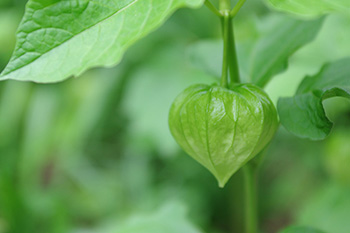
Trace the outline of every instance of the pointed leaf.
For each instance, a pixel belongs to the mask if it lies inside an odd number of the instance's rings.
[[[71,76],[77,76],[90,68],[100,66],[115,66],[121,59],[123,54],[128,47],[161,25],[170,14],[179,7],[199,7],[204,0],[73,0],[30,0],[27,5],[25,14],[17,34],[17,45],[10,62],[2,73],[0,79],[12,79],[25,81],[46,82],[55,82],[63,80]]]

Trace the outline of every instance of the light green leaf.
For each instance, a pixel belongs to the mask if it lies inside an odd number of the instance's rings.
[[[103,66],[109,67],[116,65],[121,59],[123,54],[128,47],[161,25],[172,12],[181,7],[198,7],[202,4],[203,0],[79,0],[30,0],[27,5],[25,14],[17,34],[17,45],[10,62],[2,73],[0,79],[12,79],[25,81],[46,82],[55,82],[63,80],[71,76],[77,76],[91,67]]]
[[[288,228],[280,232],[281,233],[324,233],[324,232],[310,227],[296,226],[291,226],[293,227],[288,227]]]
[[[282,125],[292,133],[300,137],[316,140],[324,139],[330,132],[333,124],[328,119],[323,108],[322,101],[328,98],[338,96],[348,98],[350,99],[350,57],[324,66],[320,72],[314,76],[305,78],[299,87],[295,96],[293,97],[281,98],[278,102],[278,111]]]
[[[332,12],[340,12],[350,16],[350,1],[346,0],[289,0],[267,0],[273,7],[279,10],[301,15],[310,16],[320,15]]]
[[[323,23],[323,19],[312,20],[308,21],[298,20],[285,17],[279,19],[265,34],[257,43],[251,55],[250,62],[250,76],[253,83],[263,87],[277,74],[287,69],[289,57],[297,51],[301,47],[310,42],[315,38]]]

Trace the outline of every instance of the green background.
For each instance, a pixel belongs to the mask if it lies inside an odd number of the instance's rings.
[[[56,84],[41,84],[6,81],[0,82],[0,233],[107,233],[112,232],[149,233],[214,233],[243,232],[243,186],[241,171],[234,175],[224,189],[220,189],[212,175],[183,152],[171,137],[167,123],[169,108],[174,98],[186,87],[195,83],[212,83],[217,79],[198,68],[191,54],[198,43],[220,39],[220,28],[218,19],[203,6],[200,10],[183,9],[174,14],[165,25],[136,44],[129,50],[120,65],[111,69],[94,69],[77,78]],[[325,102],[327,115],[336,123],[332,133],[325,141],[319,142],[299,139],[280,128],[268,151],[259,173],[259,215],[261,232],[274,233],[291,224],[308,225],[330,233],[349,233],[350,227],[348,221],[350,214],[350,147],[350,102],[336,97]],[[275,103],[280,96],[292,96],[304,75],[316,73],[324,63],[350,55],[350,29],[350,18],[343,15],[332,14],[328,16],[316,40],[303,48],[290,58],[288,70],[275,78],[266,89]],[[274,24],[275,13],[258,0],[251,0],[246,3],[236,21],[237,42],[243,44],[255,38],[260,31]],[[15,44],[15,32],[23,14],[25,0],[0,0],[0,71],[4,68],[10,57]],[[201,58],[212,57],[213,53],[203,53]],[[278,17],[286,17],[281,12]]]

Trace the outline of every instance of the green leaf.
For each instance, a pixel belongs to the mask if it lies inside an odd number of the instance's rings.
[[[324,232],[310,227],[296,226],[291,226],[284,230],[279,233],[324,233]]]
[[[281,98],[278,102],[278,111],[282,125],[292,133],[300,137],[315,140],[320,140],[325,138],[330,132],[333,124],[326,116],[322,103],[325,99],[337,96],[348,98],[350,99],[350,58],[346,58],[330,64],[325,65],[319,73],[310,77],[306,77],[300,85],[295,96],[293,97]]]
[[[320,15],[332,12],[340,12],[350,16],[350,1],[346,0],[306,0],[308,1],[302,0],[267,0],[272,6],[278,10],[280,10],[296,14],[308,16],[313,16]]]
[[[77,76],[91,67],[103,66],[109,67],[116,65],[121,59],[123,54],[128,47],[161,25],[172,12],[181,7],[199,7],[204,0],[94,0],[90,1],[84,0],[67,0],[63,1],[57,0],[30,0],[27,5],[25,14],[17,34],[17,45],[10,62],[2,73],[0,79],[12,79],[25,81],[46,82],[55,82],[63,80],[71,76]]]
[[[260,38],[253,51],[250,60],[250,77],[252,78],[252,82],[259,86],[264,86],[277,74],[287,69],[289,57],[293,54],[300,48],[306,44],[314,40],[323,23],[323,18],[315,20],[305,21],[285,17],[277,19],[275,24],[271,26],[264,36]]]

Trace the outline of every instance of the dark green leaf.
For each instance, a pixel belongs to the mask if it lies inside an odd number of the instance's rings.
[[[341,97],[350,98],[350,57],[324,66],[320,72],[314,76],[305,78],[299,87],[295,96],[293,97],[281,98],[278,102],[278,110],[281,122],[287,130],[296,135],[303,138],[307,138],[315,140],[320,140],[325,138],[330,132],[333,124],[328,119],[323,108],[322,101],[328,98],[339,96]]]
[[[170,14],[179,7],[199,7],[204,0],[95,0],[91,1],[81,0],[74,1],[70,0],[63,1],[57,0],[30,0],[27,5],[25,14],[17,34],[17,45],[10,62],[2,73],[0,79],[12,79],[25,81],[46,82],[57,82],[72,76],[77,76],[91,67],[102,66],[115,66],[121,59],[123,54],[128,47],[161,25]]]

